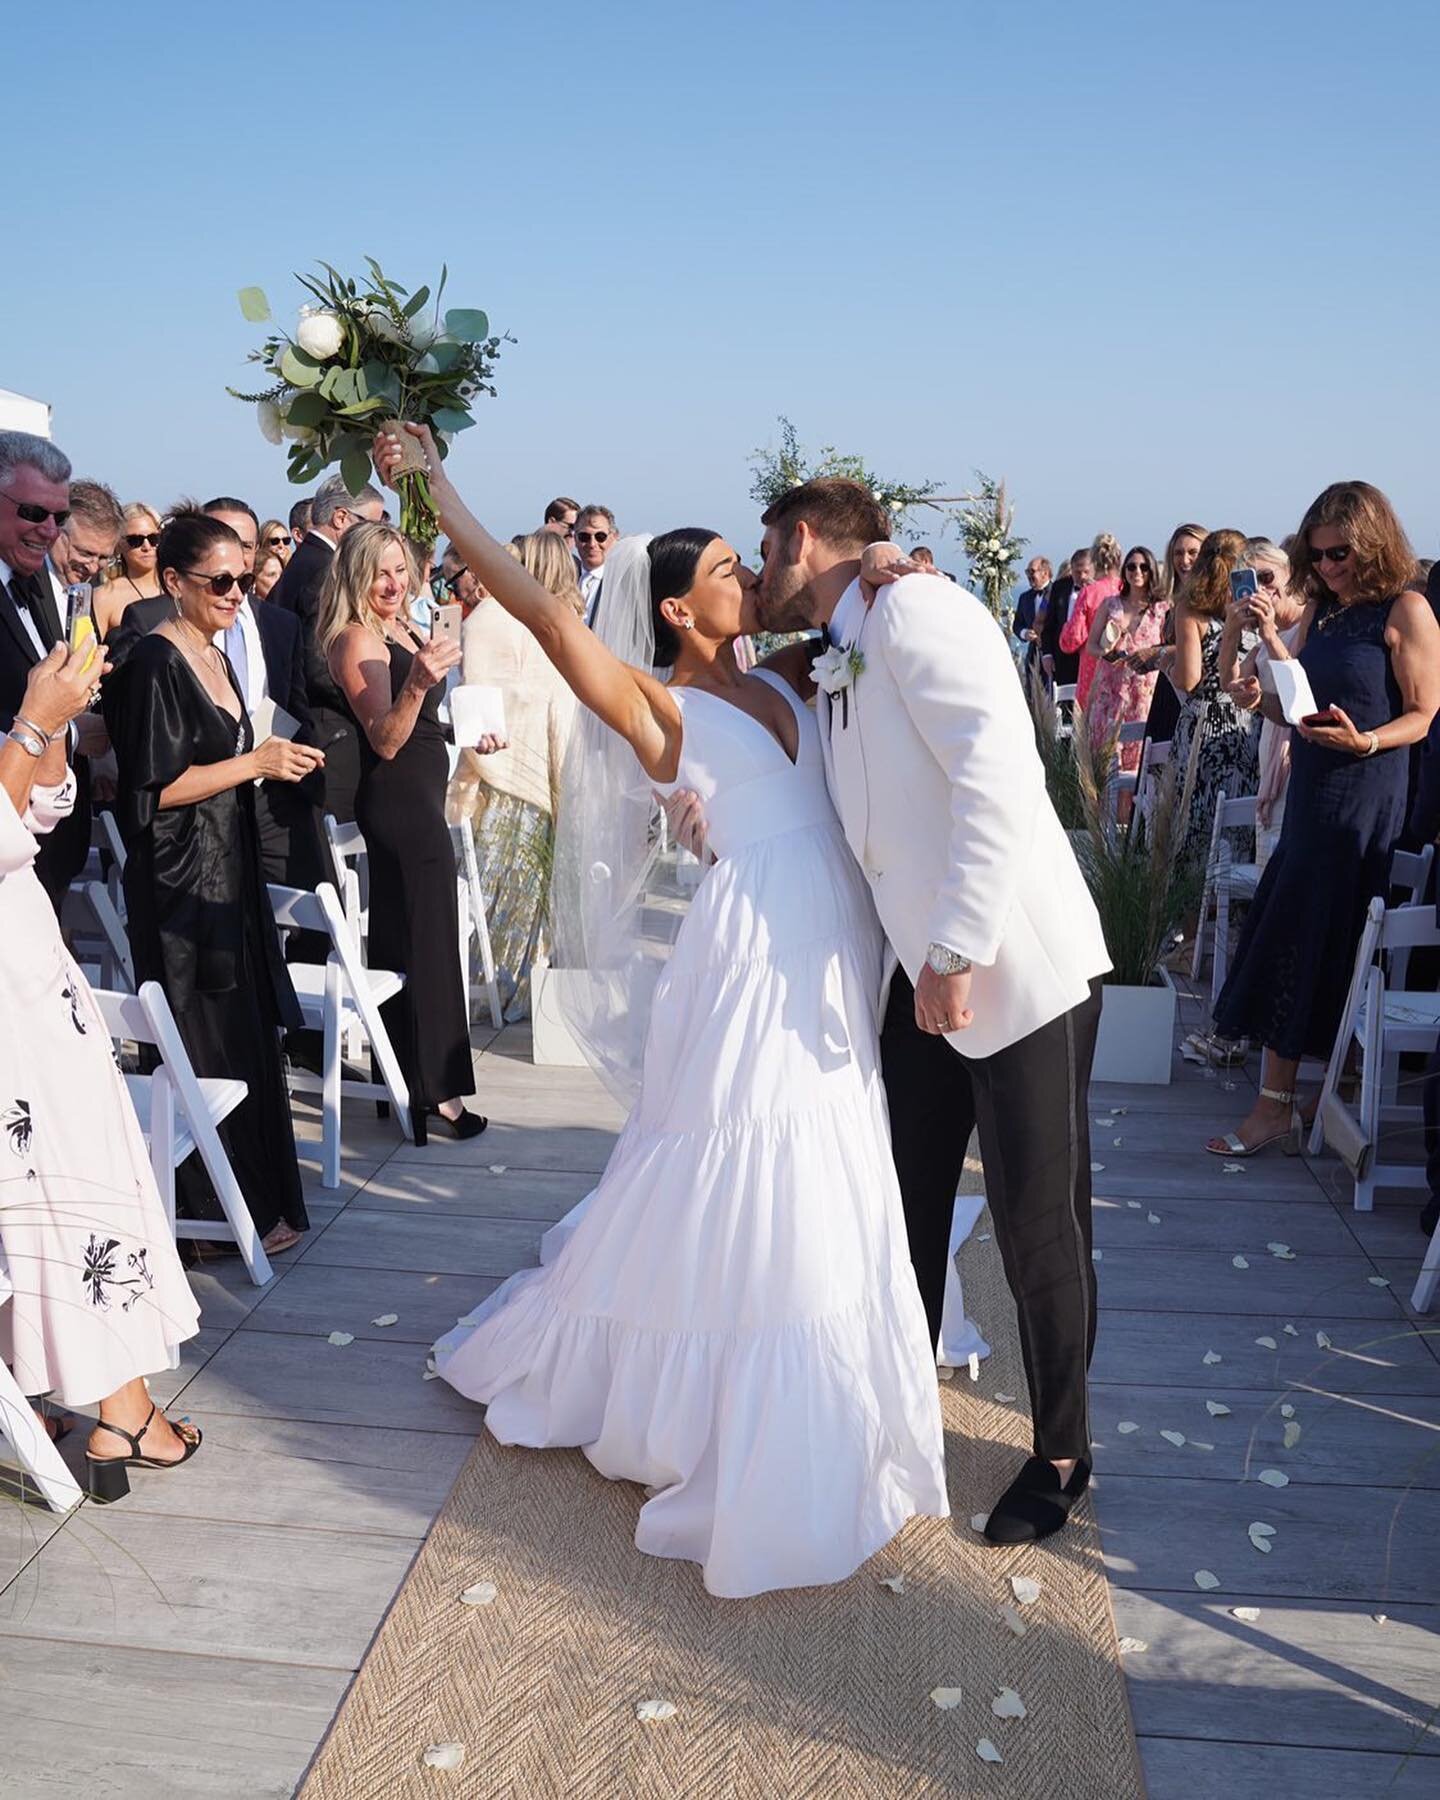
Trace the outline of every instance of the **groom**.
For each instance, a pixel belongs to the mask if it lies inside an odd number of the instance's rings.
[[[1021,686],[1001,629],[978,599],[933,574],[904,575],[867,611],[857,577],[865,544],[889,537],[889,518],[863,484],[819,478],[792,489],[766,511],[759,612],[766,630],[828,627],[832,651],[816,665],[827,776],[849,843],[866,875],[895,960],[880,1044],[910,1248],[933,1339],[940,1331],[953,1206],[972,1129],[978,1126],[989,1207],[1019,1322],[1036,1449],[989,1515],[985,1536],[999,1545],[1038,1541],[1061,1528],[1091,1476],[1087,1373],[1095,1332],[1087,1091],[1100,1007],[1098,977],[1110,966],[1097,914],[1047,791]]]

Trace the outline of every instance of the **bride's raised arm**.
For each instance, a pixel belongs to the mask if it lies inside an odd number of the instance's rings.
[[[419,441],[428,459],[431,495],[450,542],[482,585],[533,635],[580,701],[631,745],[647,775],[662,782],[674,779],[678,768],[682,731],[679,708],[663,682],[617,658],[564,601],[548,592],[474,517],[450,482],[428,429],[410,423],[404,429]],[[401,469],[403,450],[400,438],[383,432],[375,440],[374,463],[380,479],[393,488]]]

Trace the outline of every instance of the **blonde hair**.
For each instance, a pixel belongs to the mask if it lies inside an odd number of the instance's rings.
[[[1120,569],[1122,561],[1121,547],[1117,539],[1109,533],[1101,533],[1095,538],[1091,547],[1092,569],[1096,579],[1114,574]]]
[[[337,637],[350,625],[358,624],[383,638],[386,623],[371,605],[370,593],[378,577],[382,558],[391,546],[399,546],[406,561],[406,599],[415,588],[415,571],[411,552],[405,536],[395,527],[379,522],[366,522],[352,526],[340,541],[321,588],[316,628],[317,644],[322,655],[326,655]]]
[[[577,615],[584,616],[584,602],[575,573],[574,559],[566,541],[558,533],[543,531],[522,536],[512,547],[516,557],[530,574],[549,592],[569,604]]]
[[[1199,617],[1217,619],[1222,618],[1231,599],[1230,576],[1247,558],[1248,544],[1244,534],[1235,529],[1220,529],[1209,533],[1204,540],[1184,591],[1183,600],[1191,613]]]
[[[108,571],[108,579],[130,579],[124,560],[127,547],[124,541],[126,534],[134,528],[135,521],[142,518],[149,521],[150,526],[157,535],[163,530],[164,520],[158,511],[146,503],[134,501],[122,507],[120,533],[117,539],[115,552]]]

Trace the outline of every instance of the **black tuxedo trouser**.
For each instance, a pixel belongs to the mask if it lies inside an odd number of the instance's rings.
[[[1096,1283],[1092,1257],[1088,1089],[1100,1010],[1099,984],[1079,1006],[990,1057],[971,1059],[955,1053],[945,1038],[922,1032],[915,1021],[913,987],[902,970],[895,971],[881,1037],[882,1065],[910,1250],[933,1341],[939,1337],[954,1203],[972,1130],[978,1127],[987,1196],[1007,1280],[1016,1304],[1038,1456],[1056,1461],[1088,1455],[1090,1447],[1087,1374],[1096,1336]]]

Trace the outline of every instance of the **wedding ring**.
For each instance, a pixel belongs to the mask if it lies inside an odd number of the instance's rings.
[[[951,1029],[951,1021],[947,1018],[937,1021],[938,1030],[942,1033],[947,1032]]]

